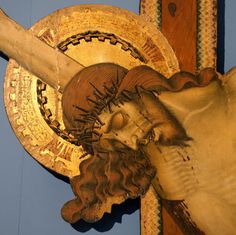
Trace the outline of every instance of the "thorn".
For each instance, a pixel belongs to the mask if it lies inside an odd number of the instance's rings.
[[[112,113],[111,104],[109,101],[107,105],[108,106],[109,112]]]
[[[92,130],[91,127],[86,127],[86,129],[85,127],[83,131],[86,133],[92,132],[90,131]]]
[[[98,118],[96,117],[100,114],[99,113],[97,109],[93,109],[91,112],[91,115],[96,118]]]
[[[83,114],[80,114],[80,116],[85,117],[87,118],[89,114],[87,113]]]
[[[126,99],[131,100],[131,98],[129,94],[129,91],[128,93],[125,89],[122,93],[122,94]]]
[[[74,119],[74,121],[84,123],[86,123],[86,120],[82,119],[76,119],[78,118]]]
[[[106,89],[106,93],[107,97],[111,97],[114,96],[114,93],[111,92],[107,90]]]
[[[101,137],[101,134],[98,132],[94,130],[91,132],[100,137]]]
[[[77,105],[73,105],[74,108],[75,106],[75,108],[80,110],[86,113],[90,112],[89,111],[84,109]]]
[[[119,82],[119,78],[118,67],[117,69],[117,73],[116,82],[118,88]]]
[[[114,81],[112,79],[112,87],[116,88],[115,89],[115,91],[118,87],[118,84]]]
[[[132,98],[132,97],[134,93],[131,91],[125,89],[124,91],[123,89],[124,92]]]
[[[102,96],[103,96],[103,93],[98,89],[90,82],[89,81],[90,84],[98,93],[99,94]]]
[[[96,98],[98,99],[102,99],[103,98],[103,94],[102,96],[100,95],[95,91],[93,93]]]
[[[162,92],[157,90],[153,89],[148,90],[155,96],[158,95],[158,97],[161,93]]]
[[[113,105],[117,106],[118,104],[117,100],[113,99],[110,101]]]
[[[96,101],[88,97],[87,96],[87,100],[97,105],[98,105],[100,104]]]
[[[104,106],[108,105],[107,104],[105,99],[104,101],[104,98],[100,100],[100,103]]]
[[[123,105],[124,105],[124,103],[120,98],[119,103]]]
[[[99,117],[100,116],[97,116],[97,120],[102,126],[106,124],[104,123],[103,123]]]
[[[77,118],[79,119],[74,119],[74,121],[85,123],[93,123],[97,120],[92,119],[94,120],[89,119],[83,120],[85,119],[81,119]]]
[[[91,120],[95,121],[96,119],[96,117],[91,115],[82,115],[81,113],[81,116],[85,117],[86,120],[90,120],[93,121]]]
[[[101,111],[101,110],[103,107],[104,106],[100,104],[96,106],[92,111],[93,115],[100,115]]]
[[[135,88],[136,92],[141,99],[140,87],[136,85]]]
[[[111,89],[114,87],[109,88],[104,84],[103,86],[108,94],[108,96],[114,96],[114,94],[115,90]]]

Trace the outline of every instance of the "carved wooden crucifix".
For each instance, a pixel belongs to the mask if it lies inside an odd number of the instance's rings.
[[[65,204],[62,210],[64,219],[72,223],[82,218],[90,222],[98,221],[105,212],[110,212],[112,204],[120,203],[126,199],[142,195],[142,234],[156,234],[160,232],[159,209],[157,192],[163,199],[164,234],[168,232],[171,220],[165,210],[167,208],[185,234],[215,234],[215,230],[228,234],[235,230],[232,222],[234,213],[230,205],[233,201],[234,159],[233,142],[235,138],[231,132],[235,127],[232,121],[234,114],[233,90],[234,86],[234,71],[222,77],[215,72],[216,54],[216,12],[215,1],[197,1],[187,2],[179,1],[141,1],[141,12],[143,18],[115,8],[96,6],[75,7],[59,11],[56,15],[49,16],[34,26],[33,31],[41,40],[65,53],[68,57],[52,49],[8,19],[2,14],[0,19],[3,23],[0,31],[8,30],[14,37],[12,41],[2,33],[1,49],[42,80],[37,79],[13,62],[8,67],[5,89],[5,100],[8,114],[14,130],[24,146],[40,163],[70,178],[76,198]],[[227,224],[219,223],[219,210],[227,219]],[[209,221],[204,218],[199,207],[206,201],[205,214]],[[221,146],[222,138],[227,140],[227,145]],[[216,190],[221,178],[221,191]],[[147,218],[155,226],[147,225]],[[182,233],[175,227],[175,234]],[[23,50],[13,51],[17,46]],[[83,18],[84,22],[78,22],[78,18]],[[159,27],[164,36],[155,28]],[[225,132],[221,129],[228,124]],[[145,22],[144,18],[153,23]],[[23,38],[26,43],[21,45]],[[153,215],[148,218],[150,211]],[[29,43],[35,45],[27,47]],[[149,207],[152,200],[152,208]]]

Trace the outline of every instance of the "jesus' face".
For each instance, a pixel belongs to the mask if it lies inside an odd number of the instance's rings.
[[[114,149],[118,144],[122,149],[122,145],[136,151],[143,145],[145,145],[152,141],[167,145],[181,143],[182,140],[186,140],[186,134],[184,130],[178,122],[160,102],[155,94],[144,90],[141,90],[138,95],[137,93],[130,94],[130,100],[119,102],[119,101],[103,111],[99,117],[103,124],[99,130],[101,137],[99,143],[99,147],[106,149]]]

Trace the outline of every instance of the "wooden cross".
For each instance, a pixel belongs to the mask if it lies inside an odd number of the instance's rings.
[[[160,29],[166,37],[174,50],[179,62],[181,70],[187,71],[195,73],[196,71],[205,67],[209,67],[216,68],[217,60],[216,52],[217,42],[217,4],[216,0],[192,0],[188,1],[180,0],[141,0],[141,14],[145,16],[150,21],[156,25],[158,29]],[[183,234],[178,227],[166,211],[168,205],[166,204],[163,209],[163,233],[166,234]],[[146,213],[144,213],[142,221],[143,234],[148,234],[148,229],[145,225],[145,217]],[[172,212],[172,217],[174,209],[173,207],[168,209]]]
[[[183,1],[143,1],[141,4],[141,13],[150,20],[157,25],[157,27],[161,29],[175,51],[179,61],[181,70],[185,70],[190,72],[194,72],[204,67],[216,67],[216,56],[215,52],[216,44],[216,10],[214,1],[192,1],[187,3]],[[168,230],[170,227],[175,226],[166,212],[164,210],[164,234],[168,234]],[[177,229],[176,227],[172,230],[177,234]],[[148,7],[150,3],[152,7]],[[152,12],[154,8],[156,11]],[[180,230],[178,233],[181,234]]]

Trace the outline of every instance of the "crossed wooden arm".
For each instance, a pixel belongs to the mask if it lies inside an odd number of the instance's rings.
[[[25,29],[7,16],[0,8],[0,50],[4,53],[10,58],[14,59],[22,66],[30,72],[37,76],[43,81],[54,88],[62,92],[66,85],[71,79],[77,73],[84,68],[83,66],[74,60],[57,50],[42,42],[39,38],[35,37],[31,31]]]

